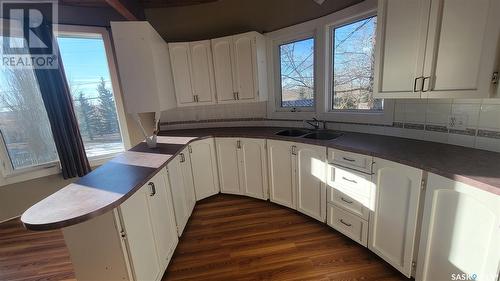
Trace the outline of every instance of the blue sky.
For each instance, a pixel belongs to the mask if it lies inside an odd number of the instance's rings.
[[[81,90],[88,98],[97,96],[96,87],[102,76],[106,82],[106,87],[111,90],[110,78],[105,49],[102,39],[98,38],[85,38],[63,37],[59,37],[58,42],[65,70],[66,75],[71,87],[77,91],[71,94],[77,95]]]

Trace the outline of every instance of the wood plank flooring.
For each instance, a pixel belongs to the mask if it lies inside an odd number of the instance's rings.
[[[216,195],[198,203],[181,239],[170,265],[162,280],[352,280],[408,280],[389,265],[368,250],[327,226],[293,210],[264,201],[245,197],[226,195]],[[41,280],[75,280],[73,270],[61,231],[34,232],[25,230],[17,219],[0,224],[0,281]]]
[[[28,281],[42,280],[47,281],[72,280],[76,281],[73,270],[68,251],[63,238],[61,230],[37,232],[25,230],[22,225],[19,219],[14,219],[0,224],[0,281],[11,281],[30,280]]]
[[[187,226],[170,264],[162,280],[340,280],[409,280],[392,267],[365,248],[322,223],[310,218],[295,211],[272,203],[246,197],[227,195],[216,195],[197,203],[195,210]]]

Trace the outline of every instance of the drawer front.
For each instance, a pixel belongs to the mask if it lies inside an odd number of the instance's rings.
[[[372,181],[372,175],[366,174],[342,167],[337,166],[328,164],[328,171],[327,184],[331,187],[340,191],[356,199],[360,197],[367,198],[371,198],[374,191],[374,185]]]
[[[346,167],[361,171],[367,173],[372,174],[372,169],[373,157],[366,155],[343,151],[335,149],[330,149],[329,147],[328,152],[328,162],[336,164]]]
[[[369,216],[369,209],[368,207],[370,203],[368,198],[364,198],[360,197],[355,198],[351,197],[340,191],[329,187],[328,192],[328,202],[333,204],[346,210],[356,215],[365,220],[368,220]]]
[[[367,247],[368,229],[368,222],[335,206],[331,204],[328,204],[328,220],[327,218],[328,225],[352,239],[362,245]]]

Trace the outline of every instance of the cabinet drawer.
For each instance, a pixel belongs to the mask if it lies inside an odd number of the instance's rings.
[[[340,191],[329,187],[328,192],[328,203],[332,203],[337,206],[349,211],[354,214],[367,221],[369,217],[369,209],[368,207],[370,203],[368,198],[359,197],[355,198],[351,197]]]
[[[362,245],[367,247],[368,222],[335,206],[332,204],[328,204],[327,210],[328,216],[327,221],[328,225],[352,239]]]
[[[328,186],[338,190],[355,199],[371,198],[374,191],[374,185],[372,181],[372,176],[364,173],[359,172],[346,168],[333,165],[328,165],[328,169],[327,182]]]
[[[373,157],[366,155],[343,151],[329,148],[328,151],[328,162],[332,163],[364,172],[370,174],[372,173],[372,169]]]

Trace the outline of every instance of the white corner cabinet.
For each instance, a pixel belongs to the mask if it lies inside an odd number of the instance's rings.
[[[215,194],[219,193],[220,189],[219,182],[217,160],[216,156],[215,143],[213,138],[208,138],[206,139],[198,140],[188,145],[188,148],[191,164],[194,183],[195,195],[197,201],[208,197]]]
[[[191,158],[189,155],[189,148],[185,148],[182,152],[173,159],[167,166],[168,177],[171,189],[172,189],[172,198],[177,226],[178,237],[181,236],[194,208],[196,201],[194,183],[191,165]]]
[[[409,278],[413,273],[413,267],[418,216],[419,204],[422,182],[423,171],[419,169],[411,167],[379,158],[374,158],[374,168],[375,194],[373,210],[370,214],[368,248],[386,261]]]
[[[240,138],[216,138],[217,158],[218,163],[219,177],[221,193],[225,193],[243,195],[249,196],[260,199],[267,200],[268,196],[267,161],[266,144],[266,140],[262,139]]]
[[[267,77],[266,54],[266,42],[264,36],[256,32],[249,32],[241,34],[214,39],[211,40],[217,92],[217,99],[218,103],[229,103],[251,101],[259,101],[267,99]]]
[[[496,281],[500,272],[500,196],[481,190],[463,183],[458,182],[433,174],[429,173],[426,190],[426,197],[422,222],[416,280],[421,281],[449,280],[455,275],[455,280],[468,280],[464,278],[475,275],[474,279],[469,280]]]
[[[116,209],[98,217],[80,224],[63,228],[63,234],[71,256],[77,280],[81,281],[106,280],[161,280],[164,272],[167,267],[176,247],[178,240],[169,183],[166,174],[166,169],[163,169],[148,182]]]
[[[326,218],[326,168],[325,164],[326,158],[326,147],[284,141],[268,140],[267,143],[268,147],[270,200],[276,203],[299,211],[307,215],[320,221],[325,222]]]
[[[496,66],[494,62],[498,55],[497,50],[500,27],[500,18],[498,14],[500,7],[500,0],[480,0],[476,1],[460,0],[378,0],[378,12],[374,90],[374,96],[380,98],[487,98],[493,95],[492,76]]]
[[[111,22],[111,29],[119,72],[121,87],[123,95],[126,112],[130,113],[151,112],[157,112],[167,110],[176,107],[175,93],[169,54],[167,44],[150,24],[146,21],[131,21],[129,22]]]

